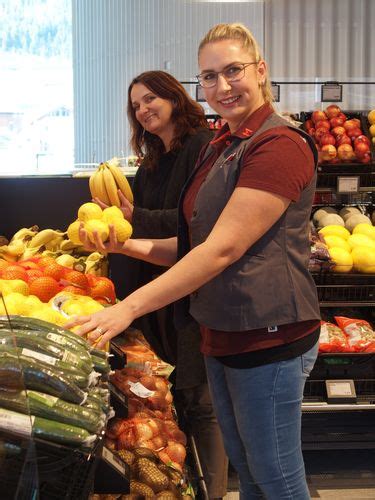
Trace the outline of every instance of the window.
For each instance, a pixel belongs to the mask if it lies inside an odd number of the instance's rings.
[[[73,92],[72,48],[72,27],[71,0],[18,0],[14,3],[7,0],[0,0],[0,15],[3,27],[0,42],[0,174],[50,174],[67,172],[71,170],[74,160]]]

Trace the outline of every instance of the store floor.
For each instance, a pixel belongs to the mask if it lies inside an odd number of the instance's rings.
[[[375,450],[316,450],[312,451],[305,451],[304,456],[308,483],[312,500],[320,499],[325,500],[360,500],[375,499]],[[237,489],[237,480],[234,473],[230,473],[229,477],[228,492],[224,500],[239,500],[239,495]]]

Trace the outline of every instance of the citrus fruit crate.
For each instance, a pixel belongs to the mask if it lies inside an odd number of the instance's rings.
[[[355,303],[359,305],[365,305],[369,303],[375,303],[375,274],[344,273],[340,274],[336,273],[323,272],[321,273],[312,273],[317,289],[318,297],[320,302],[346,302]]]
[[[8,433],[0,433],[0,446],[2,450],[2,460],[0,470],[0,488],[2,500],[27,500],[35,498],[42,500],[84,500],[88,498],[92,490],[97,459],[94,452],[90,453],[38,439],[27,439]]]

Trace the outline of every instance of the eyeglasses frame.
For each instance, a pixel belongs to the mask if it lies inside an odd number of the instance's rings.
[[[224,72],[231,67],[231,66],[237,64],[235,63],[234,63],[230,65],[225,69],[221,71],[215,72],[217,71],[213,71],[211,72],[216,74],[216,79],[214,84],[213,85],[205,86],[201,84],[200,79],[204,73],[203,73],[196,75],[196,77],[198,81],[198,85],[202,87],[203,88],[211,88],[217,85],[219,75],[222,74],[226,81],[226,82],[233,83],[239,81],[244,78],[245,74],[245,70],[248,66],[259,63],[259,61],[253,61],[255,62],[243,63],[237,63],[239,66],[240,64],[244,67],[242,69],[243,75],[238,78],[231,80],[229,80],[225,77]]]

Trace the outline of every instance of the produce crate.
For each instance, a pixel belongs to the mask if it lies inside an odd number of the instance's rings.
[[[0,469],[0,488],[2,500],[28,500],[32,499],[47,500],[83,500],[87,499],[92,489],[96,464],[95,452],[89,453],[37,439],[27,439],[4,433],[0,433],[0,445],[3,451]]]
[[[312,274],[317,288],[318,297],[320,302],[344,302],[356,303],[359,305],[366,303],[367,304],[375,302],[375,274],[369,274],[341,273],[343,274],[324,272]]]
[[[349,378],[354,380],[356,385],[356,391],[359,396],[364,395],[370,395],[375,398],[375,353],[320,353],[307,381],[305,389],[305,397],[311,398],[316,397],[321,398],[325,398],[325,389],[323,381],[327,379],[345,379]]]

